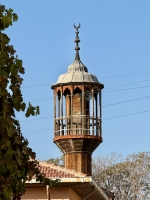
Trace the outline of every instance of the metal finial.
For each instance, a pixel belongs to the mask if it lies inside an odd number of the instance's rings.
[[[75,60],[80,60],[79,54],[78,50],[79,52],[80,48],[78,45],[78,44],[80,41],[79,36],[78,38],[79,31],[78,30],[80,27],[81,26],[79,22],[79,24],[77,27],[74,23],[74,27],[76,30],[75,34],[76,32],[76,37],[74,41],[76,44],[76,48],[75,46],[76,53]]]
[[[74,23],[74,28],[75,28],[77,32],[80,27],[81,26],[79,22],[79,25],[77,26],[76,27]]]

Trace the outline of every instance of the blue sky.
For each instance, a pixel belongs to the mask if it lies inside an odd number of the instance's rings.
[[[94,0],[79,1],[59,0],[29,1],[5,0],[1,0],[1,4],[4,4],[8,8],[13,8],[19,17],[18,21],[6,31],[11,40],[10,42],[16,50],[19,58],[23,60],[23,65],[26,71],[22,88],[23,97],[26,102],[30,102],[34,105],[39,105],[41,112],[40,116],[28,118],[24,118],[24,113],[18,113],[16,117],[20,120],[22,132],[29,141],[29,145],[37,154],[37,158],[41,160],[45,160],[51,157],[57,157],[61,155],[60,151],[53,143],[53,92],[50,86],[55,83],[59,75],[66,72],[69,65],[73,62],[75,54],[74,47],[75,30],[73,26],[74,23],[78,24],[80,22],[81,26],[79,36],[81,41],[79,45],[81,49],[80,54],[81,61],[88,67],[89,72],[96,75],[100,82],[104,84],[103,95],[103,142],[95,151],[93,156],[103,155],[104,156],[114,152],[122,153],[125,156],[132,153],[150,150],[150,1],[130,0],[123,1],[117,0],[110,1]]]

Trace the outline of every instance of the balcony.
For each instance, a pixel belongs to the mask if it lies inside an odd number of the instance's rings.
[[[102,126],[101,119],[98,117],[89,116],[83,115],[75,115],[68,117],[64,117],[64,116],[59,118],[55,118],[54,121],[54,137],[70,135],[88,135],[102,137]]]

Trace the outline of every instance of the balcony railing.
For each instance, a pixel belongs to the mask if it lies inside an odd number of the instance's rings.
[[[101,133],[102,133],[101,128],[102,128],[101,119],[98,117],[94,117],[83,115],[74,115],[71,117],[64,117],[64,116],[59,118],[55,118],[54,121],[54,137],[60,136],[71,135],[90,135],[97,136],[101,137],[102,136]]]

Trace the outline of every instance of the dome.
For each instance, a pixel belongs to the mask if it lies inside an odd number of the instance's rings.
[[[97,77],[92,74],[88,73],[88,70],[86,66],[84,66],[84,64],[79,60],[74,59],[76,60],[68,67],[68,71],[65,73],[59,76],[59,77],[56,83],[57,84],[71,83],[80,82],[97,83],[99,83],[98,79],[97,78]]]
[[[78,36],[78,28],[81,26],[79,25],[79,26],[74,28],[76,28],[76,37],[74,41],[75,41],[76,45],[75,49],[76,51],[75,59],[73,63],[68,67],[68,71],[65,73],[59,76],[59,77],[56,83],[52,85],[52,88],[58,85],[68,84],[73,83],[83,83],[81,82],[90,83],[96,83],[102,85],[103,88],[103,84],[100,83],[95,75],[88,73],[88,70],[86,66],[81,62],[79,54],[80,46],[79,48],[78,44],[80,41],[79,37]]]

